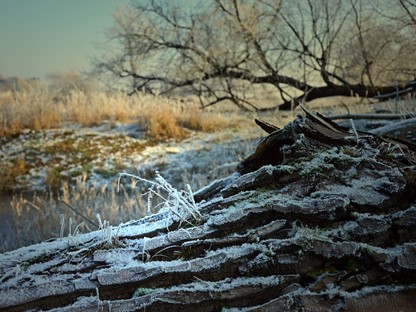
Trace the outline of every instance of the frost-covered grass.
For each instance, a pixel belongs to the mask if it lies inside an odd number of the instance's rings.
[[[118,182],[118,189],[119,191],[121,177],[126,176],[131,178],[138,182],[144,182],[151,185],[150,186],[147,193],[148,197],[148,211],[151,211],[152,207],[152,200],[154,196],[162,201],[156,208],[158,210],[167,210],[179,218],[183,222],[192,225],[191,221],[201,222],[203,218],[193,198],[193,193],[189,184],[185,184],[185,190],[180,191],[175,188],[158,173],[157,173],[154,181],[142,178],[138,176],[127,173],[121,173]]]
[[[116,225],[134,219],[138,219],[150,213],[156,212],[156,210],[147,211],[147,204],[142,195],[141,189],[129,190],[122,185],[119,193],[115,188],[95,185],[80,181],[76,187],[65,188],[60,192],[56,194],[45,193],[43,194],[35,193],[30,196],[21,194],[12,198],[11,207],[13,216],[12,235],[2,241],[0,252],[13,249],[53,238],[77,234],[108,227],[108,225]]]
[[[189,185],[183,192],[178,190],[157,173],[155,180],[148,180],[126,173],[122,176],[131,178],[131,184],[126,186],[122,182],[116,187],[97,187],[81,181],[76,187],[66,188],[57,195],[40,195],[34,194],[27,199],[22,195],[14,197],[11,204],[14,218],[12,239],[4,241],[0,248],[0,252],[9,250],[57,237],[74,236],[96,230],[102,230],[102,243],[111,244],[115,236],[111,227],[132,220],[136,220],[161,210],[167,210],[184,223],[199,222],[202,218],[193,199],[191,190]]]
[[[15,221],[13,227],[14,236],[12,240],[3,241],[0,252],[17,248],[25,245],[32,244],[51,238],[73,236],[91,231],[100,230],[102,234],[102,242],[110,246],[116,238],[112,226],[132,220],[136,220],[159,211],[167,211],[176,219],[185,224],[193,225],[202,222],[203,218],[193,198],[191,187],[187,184],[184,190],[179,190],[172,186],[167,180],[157,173],[154,180],[145,179],[138,176],[126,173],[121,173],[116,187],[102,187],[92,186],[84,181],[79,181],[77,187],[69,188],[68,186],[60,193],[56,195],[46,195],[42,196],[35,194],[27,200],[23,195],[14,198],[11,204]],[[122,177],[131,179],[131,184],[126,186],[120,181]]]

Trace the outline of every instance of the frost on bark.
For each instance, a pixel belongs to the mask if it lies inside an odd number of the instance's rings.
[[[356,131],[350,132],[320,115],[306,112],[305,117],[299,117],[282,129],[260,121],[256,122],[269,134],[260,142],[253,154],[242,161],[233,175],[213,182],[195,193],[193,199],[178,201],[177,205],[150,216],[115,227],[104,227],[99,231],[59,239],[23,248],[0,255],[0,311],[18,311],[32,309],[59,311],[241,311],[338,311],[413,311],[416,301],[416,151],[413,145]]]

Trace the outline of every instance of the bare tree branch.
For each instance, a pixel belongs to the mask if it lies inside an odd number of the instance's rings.
[[[397,81],[411,81],[415,72],[414,53],[410,53],[416,42],[402,23],[395,22],[369,9],[370,5],[361,0],[325,0],[319,1],[303,0],[296,2],[272,0],[253,1],[219,0],[206,1],[201,8],[192,7],[178,8],[173,1],[153,1],[144,3],[137,1],[126,7],[115,15],[115,26],[111,36],[120,46],[113,56],[97,62],[101,73],[111,73],[121,81],[129,80],[128,89],[130,94],[141,88],[156,90],[159,94],[190,93],[198,95],[201,100],[201,107],[209,106],[224,100],[230,101],[238,106],[256,110],[263,109],[252,103],[264,85],[272,86],[281,102],[271,104],[266,109],[289,109],[301,101],[308,101],[322,97],[354,95],[364,97],[388,92],[397,86]],[[413,2],[409,0],[399,0],[404,13],[413,11]],[[381,20],[376,24],[371,24],[370,13]],[[400,76],[390,74],[400,68]]]

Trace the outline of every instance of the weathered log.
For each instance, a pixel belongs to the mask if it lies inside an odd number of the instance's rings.
[[[347,84],[341,85],[328,85],[306,89],[304,93],[291,100],[287,100],[277,106],[281,110],[290,110],[302,103],[308,102],[316,99],[337,96],[347,96],[345,97],[357,96],[363,98],[375,98],[381,101],[385,101],[391,98],[401,98],[408,94],[413,95],[416,87],[416,81],[411,81],[402,86],[393,85],[385,86],[370,86],[362,84],[357,84],[351,85]],[[267,110],[267,108],[259,110]]]
[[[416,144],[416,117],[408,119],[396,123],[387,125],[371,130],[371,133],[375,134],[379,136],[387,136],[392,137],[415,144]]]
[[[232,311],[335,311],[345,309],[349,311],[413,311],[416,301],[416,151],[413,146],[365,133],[350,131],[319,115],[306,111],[306,116],[299,117],[282,129],[266,124],[265,130],[270,134],[260,142],[254,153],[241,162],[235,174],[214,182],[194,194],[196,203],[183,201],[179,205],[142,219],[84,234],[62,238],[0,254],[0,310],[5,311],[38,310],[65,311],[218,311],[225,309]],[[202,218],[193,219],[190,209],[198,210]]]
[[[401,89],[397,86],[395,91],[389,93],[381,94],[374,96],[375,99],[384,100],[395,98],[397,99],[409,94],[414,95],[414,94],[416,90],[416,81],[411,81],[406,84],[405,89]]]
[[[335,120],[345,119],[362,120],[362,119],[367,120],[399,120],[412,118],[415,114],[395,113],[374,113],[370,114],[346,114],[332,115],[327,117],[328,119]]]
[[[416,118],[411,114],[361,114],[359,115],[349,114],[343,115],[332,115],[327,118],[332,120],[343,119],[350,119],[350,124],[362,130],[366,130],[371,133],[380,136],[386,136],[411,143],[416,144]],[[397,119],[399,121],[393,122],[387,120]],[[358,122],[354,122],[351,120],[358,120]],[[371,122],[374,120],[378,120],[378,122]]]

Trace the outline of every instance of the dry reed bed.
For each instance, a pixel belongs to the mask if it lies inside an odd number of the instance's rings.
[[[126,189],[122,186],[119,193],[116,188],[92,185],[86,182],[85,177],[80,176],[75,187],[69,186],[66,182],[60,192],[54,193],[35,193],[25,196],[21,194],[13,197],[11,204],[13,219],[12,229],[13,234],[9,239],[5,239],[0,246],[0,252],[15,249],[19,247],[36,243],[54,237],[59,237],[75,235],[79,233],[85,233],[99,228],[100,222],[104,221],[114,225],[133,219],[138,219],[148,214],[156,211],[147,206],[147,201],[143,198],[145,193],[140,186],[133,188]]]
[[[185,102],[178,99],[170,99],[141,93],[133,96],[128,96],[121,92],[114,92],[110,93],[97,91],[85,92],[74,90],[64,97],[60,97],[46,87],[29,87],[20,91],[9,91],[0,93],[0,136],[10,136],[20,132],[25,129],[39,130],[56,128],[69,123],[74,123],[86,126],[98,125],[104,121],[127,123],[139,119],[147,129],[149,136],[157,140],[161,139],[172,138],[182,139],[185,135],[184,127],[204,131],[214,131],[222,127],[229,122],[222,114],[212,112],[200,112],[197,102],[192,100]]]

